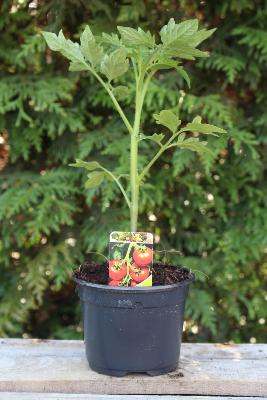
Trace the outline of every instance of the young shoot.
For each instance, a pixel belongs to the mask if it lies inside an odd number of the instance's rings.
[[[104,33],[100,36],[95,36],[87,25],[80,38],[80,43],[75,43],[64,37],[61,30],[58,35],[48,32],[42,32],[47,44],[51,50],[59,52],[70,61],[69,71],[89,71],[109,95],[115,109],[120,116],[129,134],[130,150],[130,170],[123,173],[130,176],[129,184],[123,185],[120,178],[96,161],[89,162],[78,159],[72,166],[89,170],[86,188],[92,188],[101,184],[106,178],[115,182],[118,186],[129,208],[131,225],[129,230],[137,232],[140,185],[148,177],[150,169],[162,154],[169,149],[177,147],[200,153],[211,151],[206,147],[207,142],[191,135],[192,132],[207,135],[214,135],[224,133],[224,130],[213,125],[202,123],[201,116],[196,116],[193,121],[184,125],[173,110],[161,110],[158,114],[154,114],[155,122],[169,131],[169,135],[162,133],[144,134],[141,128],[142,113],[145,97],[152,79],[156,79],[155,75],[159,70],[174,69],[181,76],[190,88],[190,79],[182,65],[183,60],[194,60],[200,57],[206,57],[207,53],[198,49],[199,45],[213,34],[216,29],[199,29],[197,18],[176,24],[173,18],[159,32],[160,41],[157,43],[154,35],[141,29],[118,26],[118,34],[110,34]],[[135,83],[135,96],[134,119],[130,121],[119,101],[128,96],[128,87],[119,83],[125,73],[132,74],[132,78]],[[144,168],[140,171],[139,160],[139,145],[141,140],[149,140],[155,142],[158,146],[157,150]]]

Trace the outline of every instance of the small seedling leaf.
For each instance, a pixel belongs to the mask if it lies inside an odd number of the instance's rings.
[[[100,71],[108,78],[109,82],[110,81],[117,78],[122,75],[128,70],[129,66],[129,61],[126,57],[127,53],[126,49],[122,48],[119,48],[108,55],[106,53],[101,63]]]
[[[162,125],[166,127],[173,132],[173,133],[177,131],[177,129],[181,123],[181,122],[176,114],[175,114],[170,110],[163,110],[158,114],[154,114],[154,117],[156,121],[156,123]]]
[[[102,58],[103,52],[103,48],[98,44],[97,44],[94,36],[89,26],[87,25],[81,36],[80,40],[81,44],[81,51],[86,60],[88,60],[93,67],[97,66],[100,62]]]
[[[126,27],[118,26],[119,33],[121,34],[121,38],[123,43],[128,46],[137,47],[139,46],[152,47],[155,45],[155,39],[153,35],[148,31],[146,32],[141,29],[142,28],[135,29],[128,27]]]
[[[96,161],[87,162],[76,158],[75,163],[71,164],[69,164],[70,166],[78,168],[82,168],[86,169],[90,171],[92,171],[96,169],[102,168],[102,166]]]
[[[89,174],[88,175],[88,179],[85,184],[85,187],[88,188],[93,188],[99,186],[103,181],[105,176],[105,172],[101,171],[94,171]]]

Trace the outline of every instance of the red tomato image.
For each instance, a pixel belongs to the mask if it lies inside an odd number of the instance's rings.
[[[143,281],[149,277],[150,273],[149,268],[145,267],[140,268],[142,267],[133,268],[133,266],[131,267],[130,276],[135,282],[139,283]]]
[[[138,284],[136,282],[132,280],[130,286],[132,287],[134,287]]]
[[[138,266],[146,266],[152,262],[153,250],[145,246],[140,246],[138,249],[134,250],[133,254],[133,258],[135,262]]]
[[[111,286],[119,286],[120,282],[115,280],[113,280],[109,282],[108,285]]]
[[[124,278],[127,272],[127,267],[123,260],[113,260],[109,262],[109,275],[110,279],[114,280],[119,281],[123,278]]]

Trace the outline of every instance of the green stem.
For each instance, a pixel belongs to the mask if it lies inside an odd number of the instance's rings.
[[[133,232],[137,231],[138,215],[139,192],[138,171],[138,144],[140,124],[140,116],[141,112],[140,110],[138,94],[136,94],[136,103],[135,118],[133,132],[131,135],[131,139],[130,152],[131,153],[130,160],[130,174],[131,196],[131,206],[130,210],[131,226],[131,231]]]
[[[171,143],[172,143],[174,139],[178,136],[181,131],[177,131],[179,132],[174,133],[168,141],[163,145],[161,147],[157,153],[155,155],[145,167],[139,176],[139,184],[141,183],[145,176],[149,171],[152,166],[157,160],[161,155],[161,154],[169,148],[173,146]]]
[[[130,262],[129,260],[130,252],[134,244],[132,243],[130,243],[128,247],[126,255],[124,259],[124,262],[126,262],[127,270],[127,276],[129,276],[130,271],[129,266]]]
[[[120,189],[122,193],[129,208],[131,208],[131,204],[126,192],[123,187],[119,181],[118,177],[117,179],[116,177],[112,172],[103,167],[102,166],[102,170],[103,170],[108,174],[111,176],[111,177],[116,183]]]
[[[134,121],[133,132],[131,135],[131,144],[130,151],[131,153],[130,160],[131,158],[130,169],[131,200],[130,216],[131,220],[131,231],[133,232],[137,231],[139,204],[139,196],[140,182],[138,172],[138,148],[140,128],[141,118],[141,114],[145,95],[149,82],[149,77],[144,83],[144,74],[141,70],[139,77],[137,74],[136,77],[136,96],[135,117]]]
[[[165,146],[162,146],[158,152],[156,154],[145,167],[139,176],[139,183],[141,183],[143,179],[150,169],[151,167],[161,155],[166,149]]]
[[[101,84],[105,89],[109,95],[115,107],[122,119],[126,127],[130,134],[134,133],[133,132],[133,129],[127,118],[119,104],[112,91],[109,87],[97,73],[90,67],[86,64],[86,65],[88,69],[95,77]]]

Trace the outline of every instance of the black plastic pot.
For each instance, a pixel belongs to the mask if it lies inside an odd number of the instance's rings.
[[[153,376],[162,374],[172,371],[178,366],[184,316],[184,308],[189,286],[194,280],[193,274],[191,279],[173,285],[153,286],[148,288],[114,287],[89,283],[75,278],[80,298],[82,303],[84,326],[86,353],[90,367],[97,372],[113,376],[123,376],[130,372],[144,372]]]

